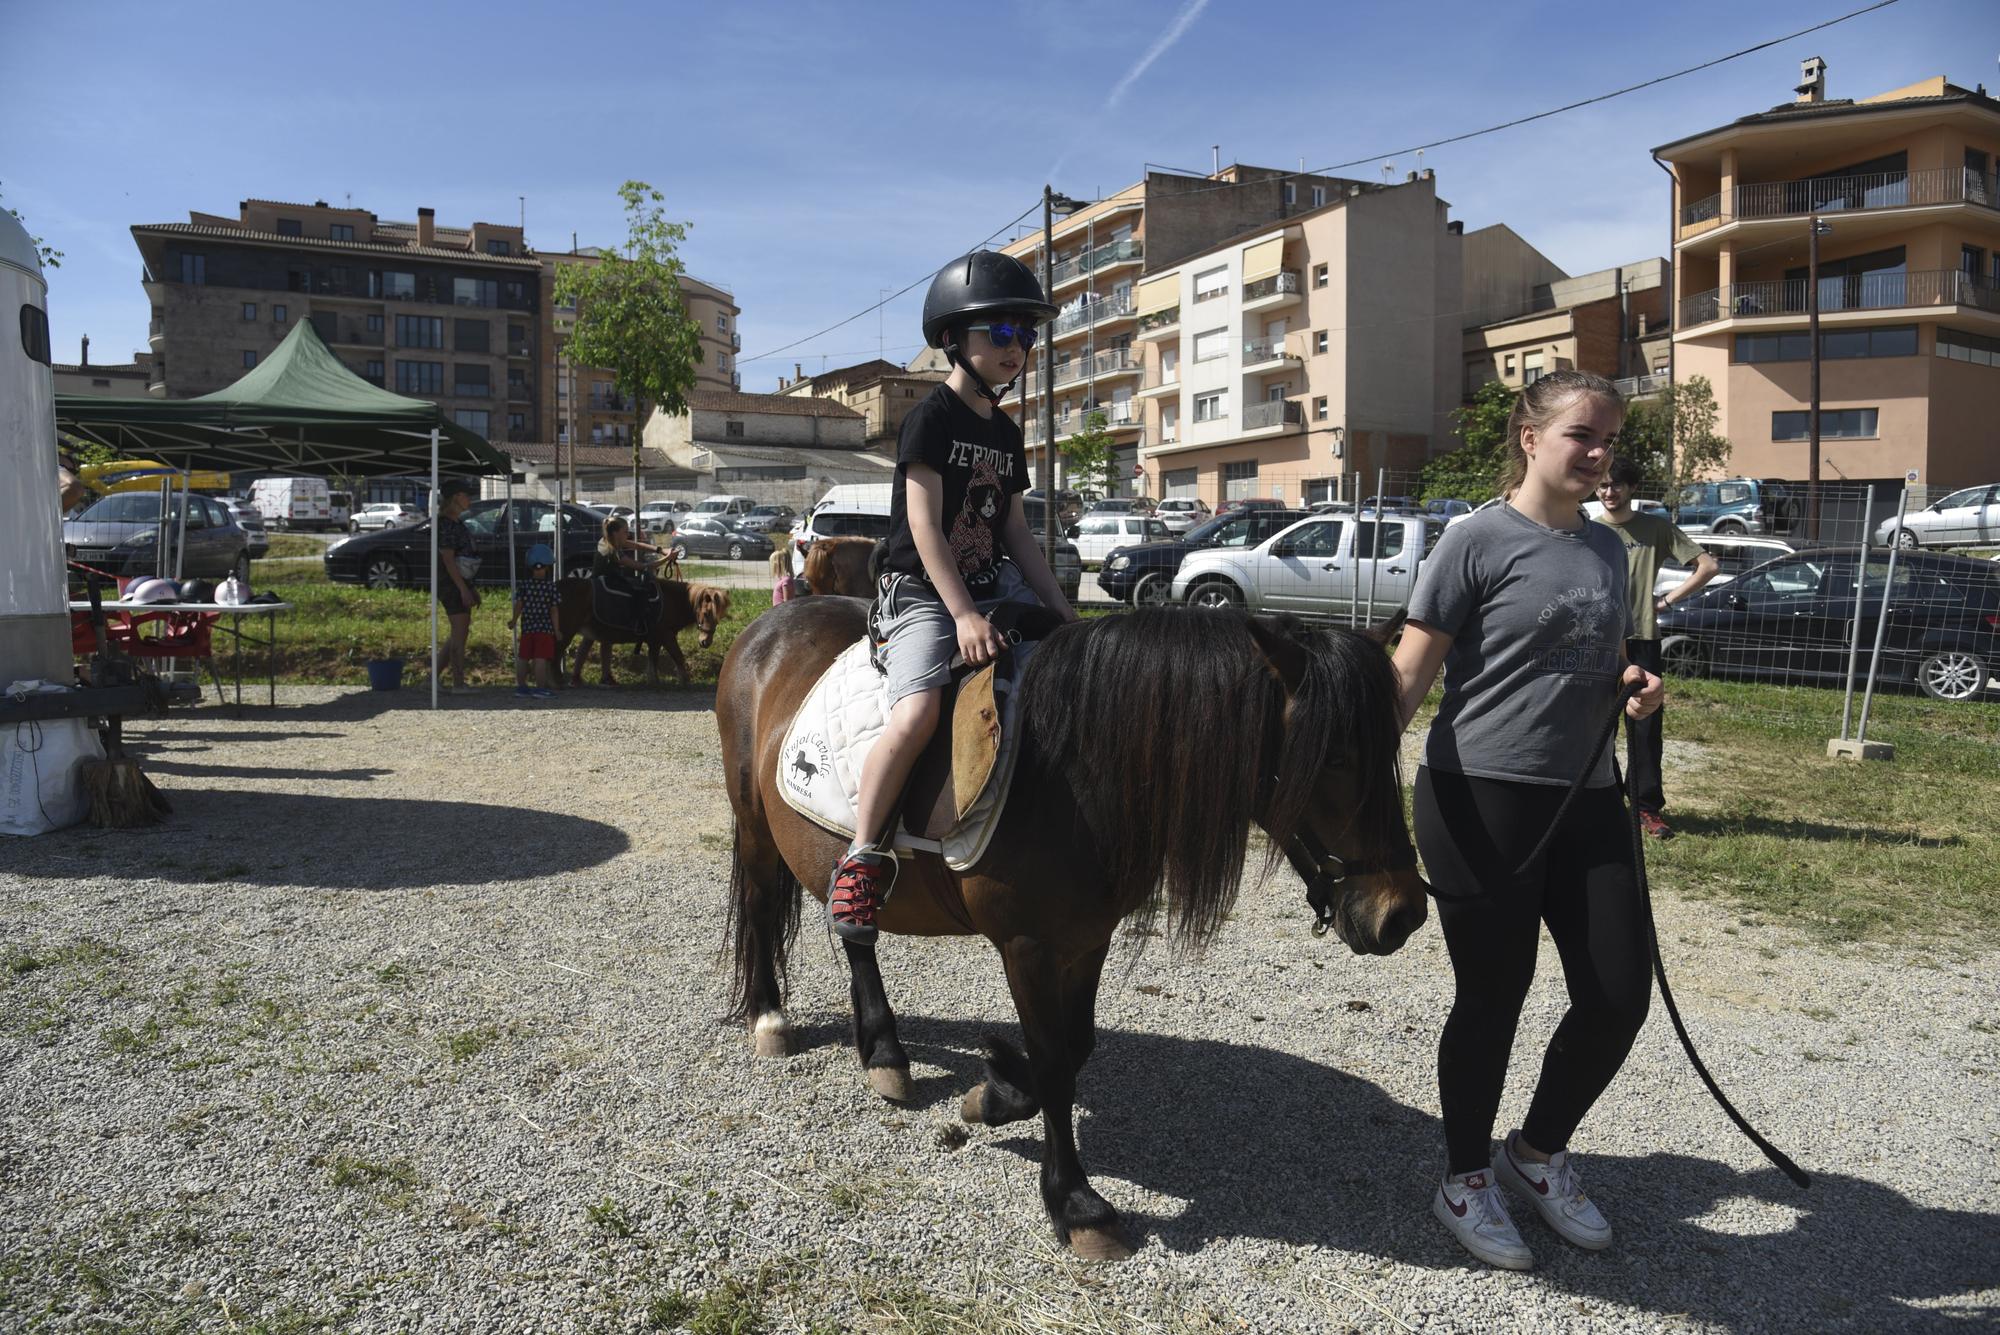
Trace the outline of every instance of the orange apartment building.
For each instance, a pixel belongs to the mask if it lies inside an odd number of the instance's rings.
[[[1936,489],[1992,481],[2000,465],[2000,101],[1937,77],[1858,101],[1827,99],[1825,62],[1807,59],[1795,101],[1662,146],[1652,152],[1673,176],[1674,377],[1704,376],[1714,385],[1721,414],[1718,429],[1732,441],[1731,473],[1793,479],[1806,478],[1809,387],[1809,227],[1820,220],[1817,296],[1821,325],[1821,473],[1827,481],[1918,481]]]

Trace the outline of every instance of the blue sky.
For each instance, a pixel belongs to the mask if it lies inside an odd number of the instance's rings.
[[[1085,198],[1137,181],[1147,162],[1204,170],[1212,159],[1310,169],[1448,136],[1640,81],[1857,9],[1867,0],[1681,0],[1669,5],[1600,5],[1561,0],[1401,3],[1217,0],[1037,0],[979,5],[526,3],[75,3],[34,7],[7,0],[0,54],[0,195],[66,257],[49,278],[57,356],[72,361],[86,332],[96,361],[122,361],[145,344],[147,311],[130,224],[185,220],[189,209],[230,214],[243,197],[344,201],[402,220],[429,204],[444,224],[516,220],[525,194],[530,243],[557,248],[623,239],[615,189],[627,177],[651,181],[694,228],[682,252],[690,270],[737,293],[746,357],[795,341],[918,279],[1037,202],[1043,181]],[[1992,0],[1901,0],[1892,7],[1643,93],[1423,155],[1468,230],[1504,220],[1573,274],[1665,252],[1666,183],[1647,149],[1788,99],[1803,56],[1827,59],[1831,96],[1864,96],[1935,75],[2000,88],[2000,4]],[[875,314],[744,370],[745,389],[768,389],[799,360],[811,371],[875,355],[879,320]],[[917,344],[921,287],[886,308],[880,345],[900,360]],[[1398,174],[1420,164],[1395,152]]]

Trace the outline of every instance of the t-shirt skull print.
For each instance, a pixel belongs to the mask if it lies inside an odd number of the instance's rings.
[[[975,601],[997,589],[1001,551],[998,534],[1014,495],[1027,489],[1027,471],[1021,431],[1009,416],[996,408],[991,418],[981,418],[946,385],[941,384],[906,416],[900,434],[892,501],[891,527],[882,561],[885,570],[928,577],[910,531],[906,481],[909,465],[921,463],[935,470],[943,482],[943,531],[960,575]]]

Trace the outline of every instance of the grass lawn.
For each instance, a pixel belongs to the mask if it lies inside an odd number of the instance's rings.
[[[268,548],[264,559],[277,558],[320,557],[325,553],[328,544],[326,540],[298,534],[276,533],[268,536]]]

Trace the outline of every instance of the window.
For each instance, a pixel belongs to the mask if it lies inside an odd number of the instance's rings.
[[[180,257],[181,282],[188,284],[205,284],[205,255],[184,253]]]
[[[312,288],[312,279],[310,270],[305,268],[292,268],[287,271],[287,289],[296,292],[310,292]]]
[[[1503,355],[1503,374],[1508,377],[1512,377],[1515,373],[1515,355],[1511,353]]]
[[[1163,405],[1160,412],[1161,443],[1172,443],[1177,441],[1178,413],[1178,405]]]
[[[1221,467],[1223,486],[1223,498],[1227,500],[1247,498],[1254,495],[1258,471],[1257,460],[1226,462]],[[1246,523],[1245,539],[1248,539],[1248,527]]]
[[[472,278],[454,278],[452,282],[453,304],[463,306],[477,306],[490,307],[498,304],[498,286],[495,281]]]
[[[510,254],[510,246],[506,240],[496,239],[489,239],[485,244],[486,254],[498,256],[506,256]]]
[[[399,392],[435,395],[443,393],[443,363],[397,360],[396,388]]]
[[[415,299],[415,274],[389,271],[380,274],[380,295],[392,299]],[[379,294],[371,292],[371,296]]]
[[[443,348],[442,318],[398,315],[396,319],[396,344],[401,347]]]
[[[354,227],[350,224],[333,223],[329,225],[329,239],[337,241],[346,241],[351,242],[355,240]]]
[[[527,306],[525,285],[519,281],[508,281],[501,286],[503,304],[509,308],[521,309]]]
[[[1534,384],[1543,375],[1543,354],[1539,351],[1522,354],[1522,377],[1524,386]]]
[[[2000,367],[2000,338],[1940,327],[1936,337],[1936,352],[1938,356],[1990,367]]]
[[[489,397],[491,392],[490,368],[484,365],[474,365],[454,364],[454,394],[463,397]]]
[[[285,323],[288,319],[288,311],[285,304],[274,304],[272,308],[272,318],[274,323]]]
[[[1313,410],[1314,420],[1323,422],[1329,420],[1330,414],[1329,398],[1325,396],[1321,396],[1313,398]]]
[[[1315,354],[1326,354],[1329,349],[1329,333],[1325,330],[1314,331],[1313,344]]]
[[[526,355],[527,349],[527,332],[525,327],[511,324],[508,327],[508,347],[509,355]]]
[[[719,353],[717,359],[718,370],[726,372],[729,368],[729,354],[725,353]]]
[[[735,438],[741,438],[745,436],[745,423],[740,420],[725,420],[725,436]]]
[[[1318,288],[1325,288],[1329,286],[1330,280],[1330,266],[1326,263],[1315,265],[1312,272],[1313,278],[1313,287]]]
[[[384,363],[379,360],[370,360],[365,363],[365,370],[363,378],[378,387],[382,387],[384,378]]]
[[[300,220],[280,218],[275,222],[276,232],[281,235],[302,236],[302,225]]]
[[[1850,438],[1873,438],[1877,436],[1878,408],[1858,408],[1834,410],[1821,409],[1820,418],[1820,434],[1822,439]],[[1773,441],[1804,440],[1808,439],[1808,412],[1792,410],[1772,412],[1772,437]]]
[[[1166,347],[1161,350],[1160,357],[1161,385],[1176,383],[1178,378],[1178,347]]]
[[[728,317],[726,313],[718,313],[716,316],[716,328],[719,333],[725,333],[729,332]]]
[[[458,350],[484,353],[490,351],[490,322],[479,319],[456,319],[454,323],[454,348]]]
[[[525,432],[526,427],[526,418],[524,413],[509,413],[507,419],[509,434]]]
[[[1312,207],[1317,208],[1324,206],[1326,202],[1326,190],[1324,186],[1313,186],[1311,190]]]
[[[1874,328],[1847,328],[1822,332],[1821,355],[1827,359],[1843,359],[1916,355],[1918,348],[1916,326],[1903,325]],[[1735,338],[1733,360],[1738,363],[1790,362],[1808,360],[1811,346],[1809,333],[1804,331],[1737,334]]]
[[[258,318],[258,307],[256,303],[242,303],[242,319],[247,322],[255,322]]]
[[[454,419],[457,425],[473,431],[482,437],[488,436],[490,415],[486,410],[457,409],[454,413]]]
[[[1286,181],[1283,187],[1284,204],[1288,207],[1296,205],[1296,182]]]
[[[252,368],[256,366],[257,362],[257,353],[253,350],[242,350],[242,366],[246,368]]]
[[[1405,543],[1405,526],[1399,522],[1378,523],[1371,520],[1357,523],[1355,553],[1357,559],[1383,559],[1396,557],[1403,552]]]
[[[370,314],[366,316],[367,332],[379,334],[383,329],[383,316],[379,314]]]
[[[1960,270],[1977,277],[1984,272],[1986,252],[1983,248],[1967,244],[1962,244]]]
[[[1193,359],[1196,363],[1212,360],[1226,356],[1229,348],[1228,331],[1226,327],[1201,332],[1195,335],[1193,342]]]
[[[1196,395],[1194,399],[1194,421],[1199,422],[1207,422],[1221,420],[1227,417],[1227,395],[1226,390],[1204,394]]]
[[[1220,297],[1228,292],[1228,266],[1220,266],[1194,276],[1194,302],[1198,303]]]
[[[717,484],[775,481],[803,481],[808,474],[804,465],[757,465],[731,468],[721,467],[716,470]],[[851,516],[855,522],[851,525],[856,531],[851,536],[886,537],[888,524],[887,516]],[[815,521],[815,530],[819,536],[833,536],[822,522]],[[829,515],[825,519],[836,518]]]

